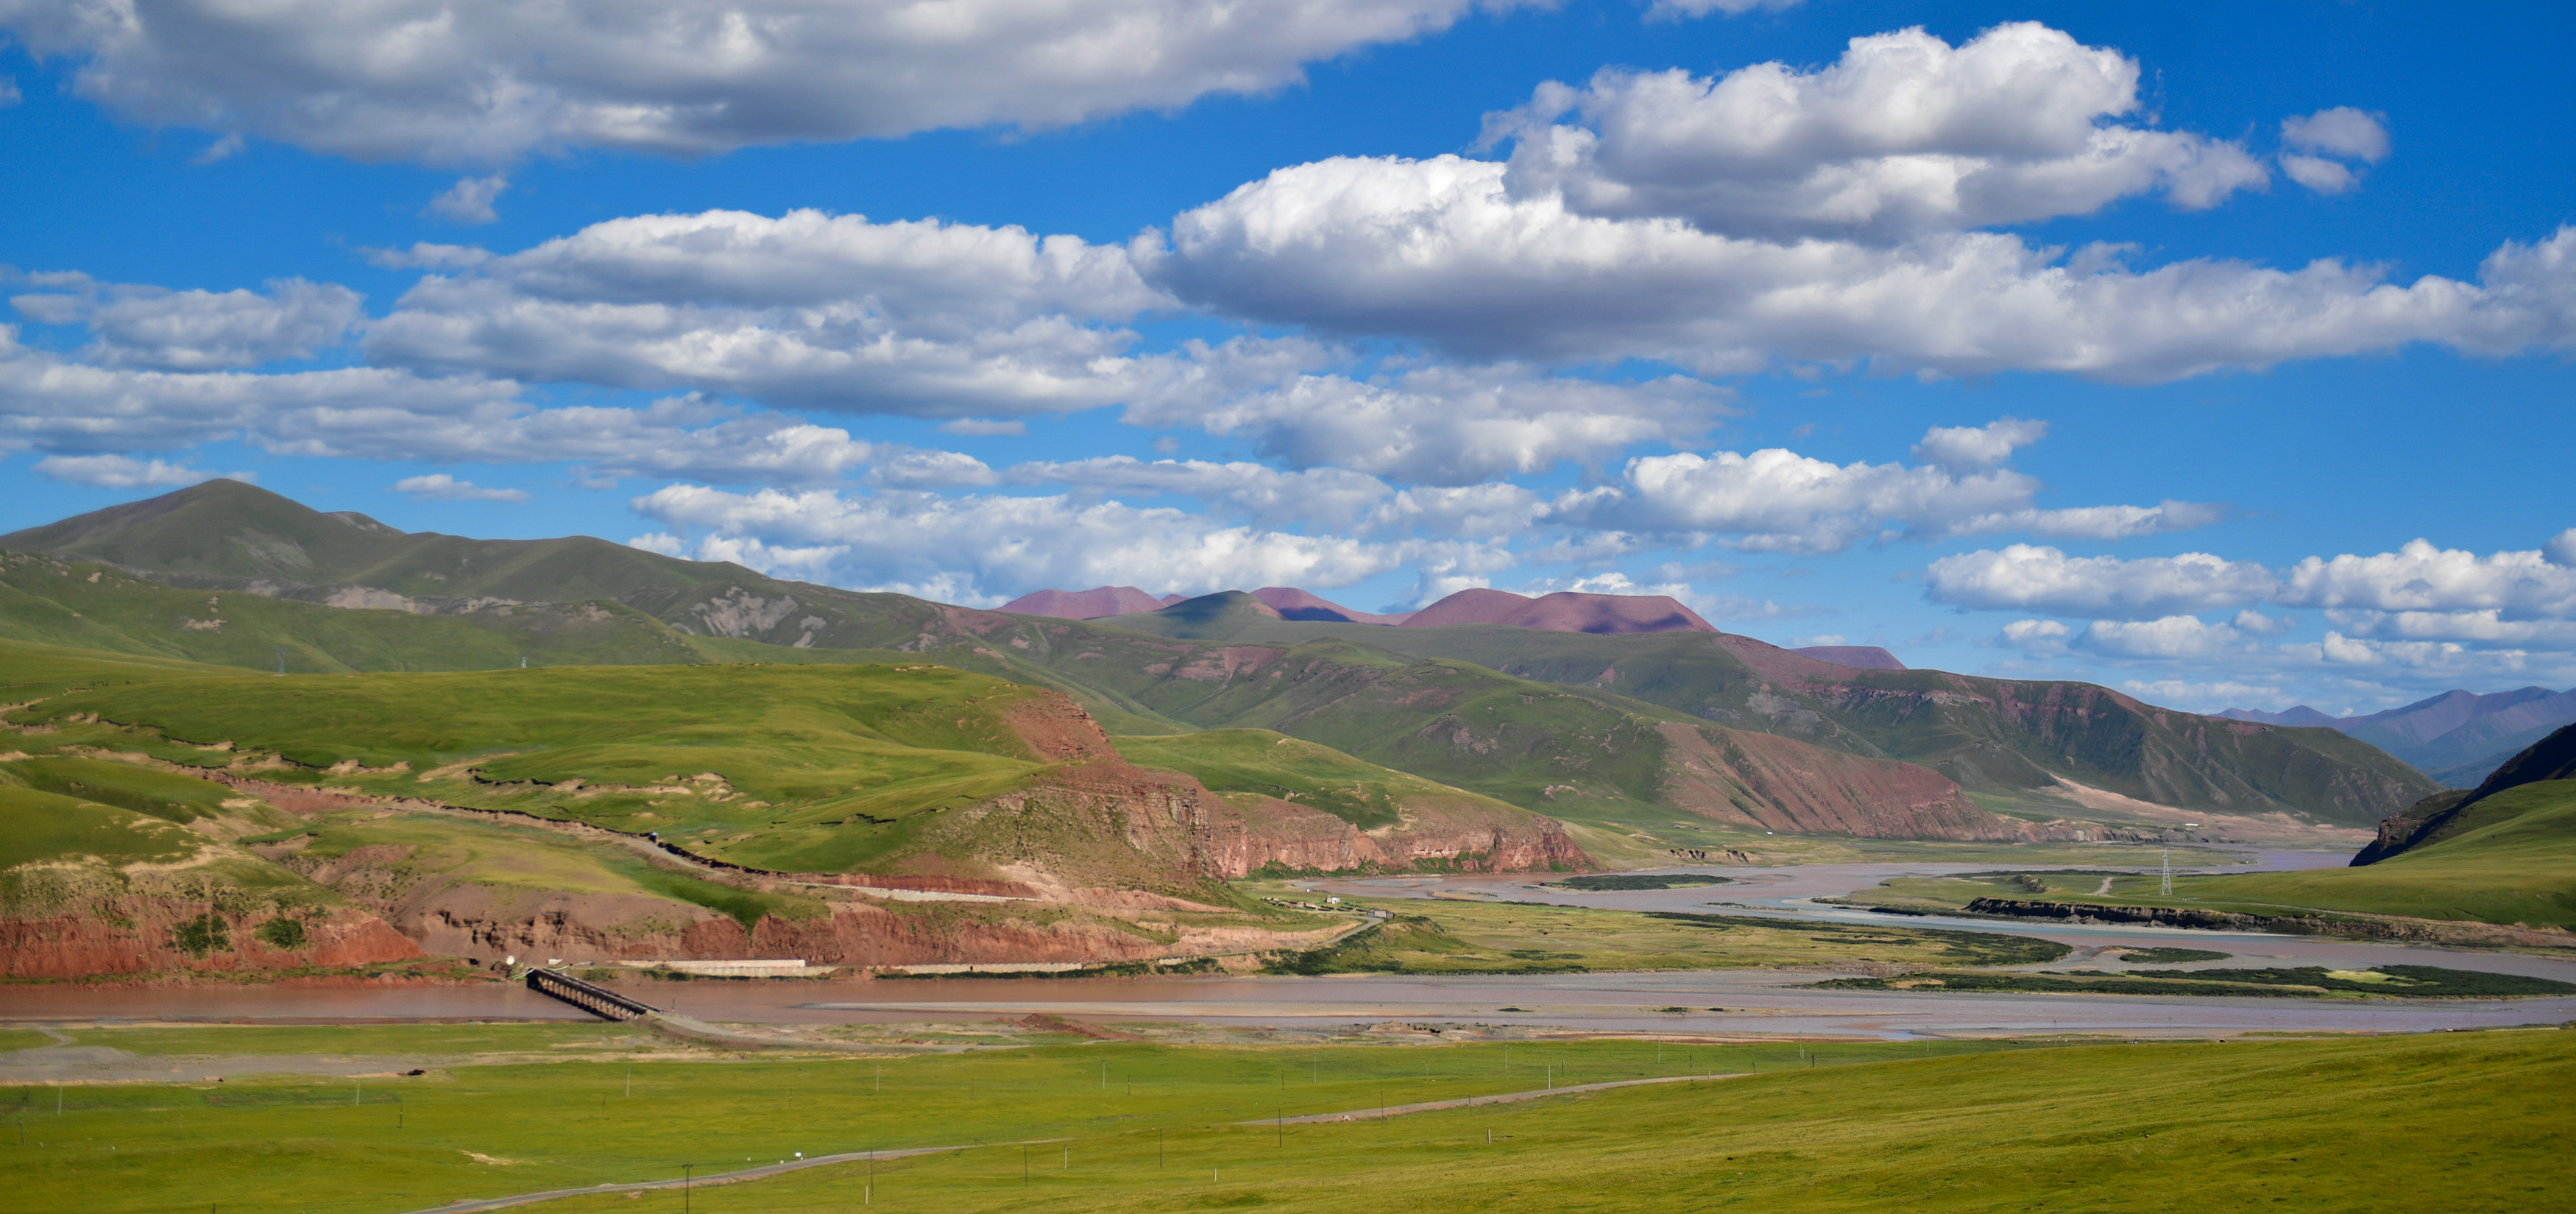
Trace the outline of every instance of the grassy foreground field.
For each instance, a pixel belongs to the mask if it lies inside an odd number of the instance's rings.
[[[875,1164],[842,1164],[691,1193],[691,1210],[785,1214],[883,1207],[900,1210],[1835,1210],[2530,1210],[2551,1208],[2572,1177],[2564,1140],[2576,1109],[2576,1042],[2560,1031],[2355,1039],[2026,1047],[1989,1043],[1686,1045],[1622,1041],[1515,1043],[1506,1074],[1502,1046],[1215,1048],[1096,1043],[960,1056],[879,1060],[636,1063],[631,1097],[622,1060],[457,1068],[409,1078],[70,1088],[58,1116],[45,1089],[0,1090],[30,1139],[0,1138],[0,1178],[22,1208],[123,1212],[224,1208],[364,1214],[433,1208],[461,1198],[666,1178],[834,1152],[944,1144],[971,1149]],[[1527,1088],[1657,1073],[1746,1071],[1746,1078],[1609,1091],[1376,1120],[1274,1127],[1262,1119]],[[579,1196],[529,1208],[554,1214],[679,1210],[681,1193]]]

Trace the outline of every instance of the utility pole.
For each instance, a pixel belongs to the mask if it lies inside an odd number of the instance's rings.
[[[694,1163],[687,1163],[683,1165],[684,1171],[684,1214],[688,1214],[691,1207],[691,1183],[693,1176]]]

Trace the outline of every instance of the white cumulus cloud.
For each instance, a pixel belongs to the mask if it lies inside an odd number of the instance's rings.
[[[247,472],[212,472],[153,459],[144,461],[120,454],[84,456],[52,456],[37,461],[36,472],[58,480],[97,487],[124,489],[178,487],[218,478],[253,481],[257,475]]]
[[[77,272],[29,276],[37,290],[11,297],[12,306],[26,318],[50,325],[86,324],[94,340],[80,352],[86,360],[104,366],[189,371],[246,367],[281,359],[303,359],[338,343],[360,318],[363,297],[345,287],[296,279],[271,280],[264,292],[179,290],[143,285],[101,283]]]
[[[2284,120],[2281,125],[2282,139],[2286,146],[2306,151],[2327,153],[2374,163],[2384,160],[2390,154],[2390,140],[2383,123],[2378,117],[2352,107],[2335,107]]]
[[[1881,369],[1968,376],[2031,369],[2142,383],[2432,342],[2487,355],[2576,345],[2576,226],[2533,245],[2506,244],[2483,263],[2478,284],[2429,275],[2401,287],[2376,270],[2323,259],[2292,271],[2203,259],[2132,271],[2114,259],[2032,247],[2011,233],[1937,232],[1887,246],[1817,238],[1786,243],[1706,232],[1672,218],[1606,218],[1576,213],[1559,193],[1514,194],[1501,164],[1445,155],[1427,160],[1341,157],[1282,169],[1176,218],[1167,239],[1134,246],[1150,280],[1193,304],[1234,316],[1332,334],[1413,339],[1469,358],[1593,362],[1653,358],[1708,374],[1740,373],[1786,362],[1864,363]]]
[[[1523,109],[1489,118],[1488,135],[1516,141],[1507,183],[1514,196],[1556,196],[1577,214],[1626,218],[1675,217],[1709,232],[1784,240],[1816,236],[1882,239],[2091,213],[2120,198],[2160,191],[2178,206],[2206,209],[2239,190],[2264,188],[2267,171],[2239,145],[2204,136],[2101,121],[2137,112],[2138,63],[2113,50],[2085,46],[2061,31],[2026,22],[1999,25],[1956,47],[1918,28],[1852,39],[1839,61],[1811,72],[1769,62],[1708,79],[1683,72],[1606,69],[1580,91],[1551,81]],[[1571,111],[1581,123],[1556,122]]]
[[[2104,620],[2151,621],[2191,612],[2244,606],[2268,598],[2281,585],[2275,573],[2258,563],[2230,561],[2204,552],[2150,558],[2073,557],[2054,547],[2014,544],[2000,550],[1983,550],[1944,557],[1931,563],[1925,576],[1926,595],[1934,601],[1969,608],[2033,611]]]
[[[1176,509],[1132,507],[1116,501],[1085,503],[1061,495],[944,497],[914,493],[843,494],[837,490],[730,492],[694,485],[671,485],[634,500],[634,509],[664,525],[663,537],[684,531],[699,536],[690,549],[701,559],[725,559],[868,587],[923,586],[946,576],[954,601],[983,601],[1045,587],[1133,584],[1157,593],[1268,585],[1342,586],[1399,567],[1410,554],[1406,548],[1345,537],[1304,535],[1237,525]]]
[[[2097,620],[2087,625],[2075,642],[2081,648],[2107,656],[2146,659],[2206,659],[2245,649],[2248,640],[2243,632],[2228,624],[2210,624],[2190,615],[2176,615],[2141,621]]]
[[[753,145],[891,136],[940,127],[1059,126],[1134,109],[1179,106],[1210,93],[1257,93],[1299,80],[1303,64],[1444,29],[1470,9],[1470,0],[1298,0],[1258,5],[1199,0],[640,0],[609,4],[534,4],[500,0],[281,0],[253,5],[210,0],[110,3],[93,0],[0,1],[0,27],[37,54],[76,59],[78,92],[138,122],[255,135],[357,160],[499,165],[530,153],[587,146],[693,156]]]
[[[2283,171],[2302,186],[2321,194],[2341,194],[2358,186],[2360,174],[2346,161],[2377,163],[2389,156],[2389,138],[2380,118],[2351,107],[2336,107],[2284,120],[2280,127],[2284,150],[2278,158]]]
[[[406,494],[421,500],[440,501],[455,501],[466,500],[517,503],[528,501],[530,495],[523,490],[479,486],[468,480],[461,480],[446,472],[404,478],[391,486],[392,491]]]
[[[495,174],[486,176],[461,178],[448,189],[433,198],[428,211],[454,222],[464,224],[487,224],[497,222],[498,216],[493,204],[510,183],[504,175]]]
[[[1125,415],[1130,423],[1159,426],[1195,425],[1213,435],[1247,437],[1261,454],[1299,468],[1334,465],[1420,484],[1465,485],[1519,473],[1541,473],[1566,462],[1596,464],[1640,442],[1696,439],[1718,418],[1733,413],[1731,392],[1688,377],[1670,376],[1642,383],[1615,383],[1547,376],[1525,367],[1505,364],[1485,367],[1426,366],[1378,379],[1312,373],[1230,396],[1176,393],[1132,405]]]
[[[2042,440],[2048,431],[2047,422],[2005,417],[1980,427],[1932,427],[1910,452],[1917,461],[1939,465],[1956,473],[1996,467],[2008,461],[2015,450]]]
[[[2482,556],[2466,550],[2440,548],[2419,538],[2390,553],[2305,558],[2290,569],[2277,600],[2285,605],[2404,612],[2506,611],[2520,616],[2562,619],[2576,617],[2576,569],[2551,561],[2543,551],[2504,551]]]
[[[1139,279],[1123,250],[1066,237],[935,221],[875,223],[864,218],[795,210],[777,218],[720,211],[616,219],[413,287],[366,335],[368,356],[381,363],[536,380],[735,392],[778,403],[853,410],[988,417],[1093,407],[1125,399],[1160,382],[1161,364],[1123,356],[1133,336],[1112,325],[1167,302]]]
[[[2115,540],[2207,525],[2226,516],[2224,507],[2194,503],[2042,509],[2032,504],[2043,484],[2026,474],[1995,466],[2019,442],[2035,441],[2045,425],[2008,419],[1986,428],[1934,428],[1915,452],[1943,458],[1949,466],[1856,463],[1839,465],[1778,447],[1750,452],[1681,453],[1633,458],[1613,484],[1566,493],[1556,505],[1557,518],[1575,525],[1623,532],[1723,537],[1734,546],[1755,551],[1830,552],[1871,537],[1926,540],[2021,530],[2046,537]]]

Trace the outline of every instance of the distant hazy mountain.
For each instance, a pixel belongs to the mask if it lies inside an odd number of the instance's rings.
[[[1856,669],[1901,671],[1909,669],[1886,649],[1874,646],[1837,646],[1798,647],[1790,651],[1813,659]]]
[[[1267,587],[1252,592],[1252,597],[1268,605],[1287,620],[1342,622],[1385,625],[1402,625],[1416,613],[1375,614],[1357,611],[1321,598],[1301,589],[1276,587]]]
[[[1460,591],[1416,612],[1383,614],[1358,611],[1297,588],[1268,587],[1248,593],[1266,614],[1293,621],[1427,627],[1462,624],[1499,624],[1540,630],[1608,635],[1664,631],[1718,631],[1688,608],[1668,596],[1635,596],[1560,592],[1537,598],[1483,588]],[[1132,587],[1104,587],[1082,593],[1043,589],[1001,606],[1003,612],[1087,619],[1148,614],[1177,607],[1185,601],[1177,594],[1157,600]],[[1904,669],[1886,651],[1864,647],[1836,647],[1846,657],[1821,659],[1873,669]],[[1183,636],[1197,629],[1216,605],[1201,605],[1182,613],[1179,633],[1164,625],[1145,626],[1145,630]],[[1229,591],[1188,600],[1193,603],[1245,592]]]
[[[2451,788],[2473,788],[2502,763],[2562,726],[2576,721],[2576,688],[2560,693],[2533,686],[2512,691],[2482,695],[2458,689],[2383,712],[2335,718],[2304,705],[2277,713],[2233,708],[2217,716],[2269,724],[2332,727],[2387,751]]]
[[[2298,727],[2334,727],[2338,720],[2304,704],[2281,712],[2233,708],[2214,715],[2221,718]]]
[[[1631,596],[1559,592],[1534,599],[1509,592],[1487,589],[1469,589],[1450,595],[1411,615],[1404,626],[1416,628],[1464,624],[1498,624],[1541,630],[1609,635],[1669,631],[1719,631],[1685,606],[1669,596]]]
[[[1015,614],[1039,615],[1078,620],[1153,611],[1182,599],[1178,594],[1159,598],[1135,587],[1103,587],[1076,592],[1051,589],[1041,590],[1017,598],[1001,606],[998,611]]]

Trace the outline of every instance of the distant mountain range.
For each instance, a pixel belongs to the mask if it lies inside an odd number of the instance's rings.
[[[1,538],[0,638],[270,670],[481,670],[505,666],[778,662],[935,663],[1068,694],[1115,739],[1261,728],[1582,827],[1580,846],[1609,859],[1725,831],[1757,848],[1765,832],[1920,838],[2142,837],[2189,820],[2245,832],[2279,820],[2367,828],[2439,787],[2354,736],[2161,710],[2102,687],[1910,671],[1881,650],[1838,646],[1807,654],[1720,632],[1669,597],[1468,592],[1404,617],[1358,612],[1288,587],[1168,603],[1133,588],[1056,609],[1147,608],[1097,619],[997,612],[775,579],[738,565],[685,561],[591,538],[502,542],[397,530],[357,514],[327,514],[246,484],[215,481]]]
[[[1672,631],[1718,632],[1701,617],[1670,596],[1627,596],[1559,591],[1539,598],[1482,588],[1460,591],[1418,611],[1377,615],[1344,607],[1302,589],[1271,587],[1248,592],[1259,613],[1282,620],[1432,628],[1456,624],[1494,624],[1539,630],[1607,635]],[[1156,598],[1134,587],[1102,587],[1087,591],[1042,590],[1015,599],[998,609],[1002,612],[1092,621],[1169,610],[1186,600],[1177,594]],[[1908,668],[1884,647],[1833,645],[1792,650],[1821,661],[1851,668],[1900,671]]]
[[[2304,704],[2278,713],[2236,708],[2215,715],[2223,718],[2288,726],[2333,728],[2377,746],[2451,788],[2473,788],[2518,752],[2576,720],[2576,689],[2560,692],[2534,686],[2484,695],[2456,689],[2400,707],[2370,714],[2334,718]]]
[[[1533,629],[1609,635],[1661,631],[1718,631],[1690,609],[1669,596],[1633,596],[1559,592],[1536,598],[1485,588],[1464,589],[1415,612],[1380,614],[1357,611],[1297,588],[1269,587],[1248,592],[1264,614],[1293,621],[1353,623],[1405,627],[1433,627],[1457,624],[1496,624]],[[1101,587],[1086,591],[1041,590],[1015,599],[999,608],[1001,612],[1086,620],[1152,613],[1184,601],[1177,594],[1158,599],[1134,587]]]

